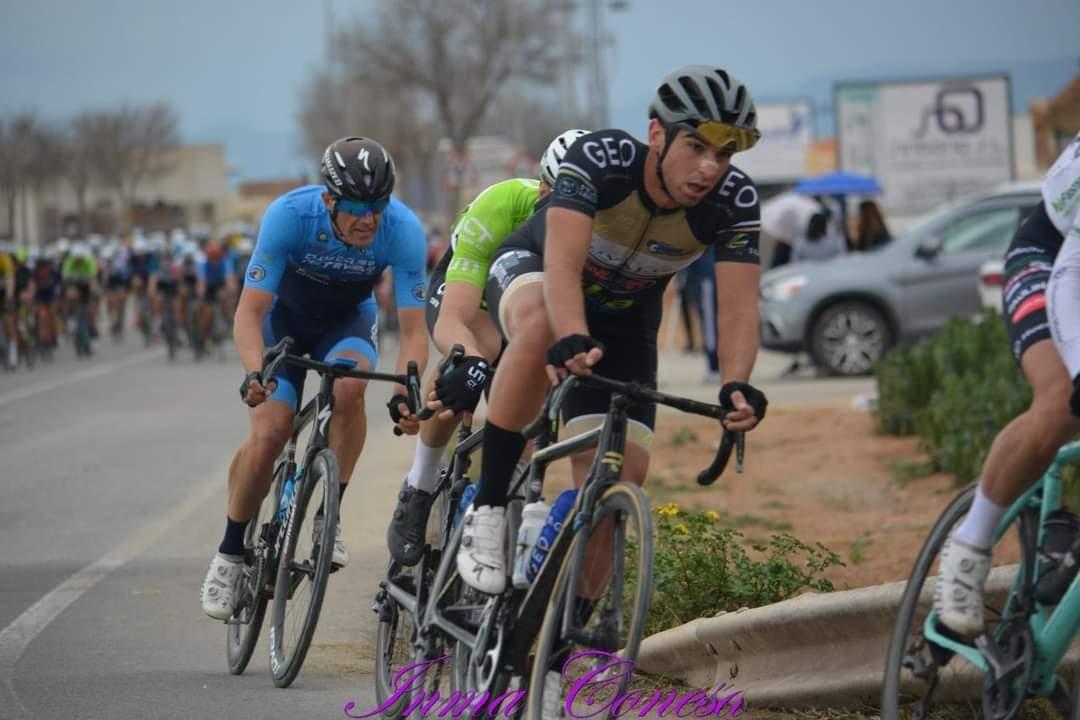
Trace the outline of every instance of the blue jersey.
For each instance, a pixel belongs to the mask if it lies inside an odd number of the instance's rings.
[[[245,285],[275,294],[275,311],[314,321],[328,321],[355,310],[359,304],[371,297],[374,286],[387,266],[392,269],[396,302],[399,309],[424,307],[426,244],[424,226],[405,204],[394,197],[383,213],[375,236],[367,247],[350,247],[337,238],[331,225],[329,212],[322,199],[324,188],[319,184],[296,189],[280,197],[269,206],[262,221],[256,245],[245,276]]]
[[[226,254],[216,262],[212,262],[204,257],[197,265],[196,276],[199,280],[205,281],[208,285],[215,286],[224,285],[228,277],[233,275],[235,271],[232,258]]]

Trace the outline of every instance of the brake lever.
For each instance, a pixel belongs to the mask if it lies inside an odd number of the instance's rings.
[[[455,344],[439,366],[438,376],[442,377],[458,366],[460,362],[464,357],[465,353],[463,345],[459,344]],[[419,412],[414,410],[417,414],[418,420],[425,421],[433,416],[437,412],[427,408],[420,394],[418,393],[419,404],[417,405]]]

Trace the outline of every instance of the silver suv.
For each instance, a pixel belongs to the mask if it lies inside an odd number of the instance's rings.
[[[1001,258],[1021,220],[1041,201],[1038,181],[1006,184],[992,191],[940,209],[888,244],[872,252],[848,254],[825,262],[789,264],[763,274],[760,287],[762,347],[785,352],[808,352],[821,370],[834,375],[865,375],[893,344],[938,332],[952,316],[973,316],[981,307],[977,284],[981,264],[991,258]]]

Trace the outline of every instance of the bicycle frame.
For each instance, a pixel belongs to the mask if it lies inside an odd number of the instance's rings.
[[[1039,695],[1048,696],[1053,692],[1056,670],[1072,642],[1080,625],[1080,574],[1072,582],[1052,613],[1048,613],[1048,607],[1034,601],[1030,624],[1035,643],[1036,658],[1032,673],[1030,687]],[[1039,508],[1039,519],[1036,548],[1043,544],[1044,522],[1048,514],[1060,507],[1062,490],[1062,472],[1065,465],[1080,463],[1080,442],[1073,442],[1061,448],[1050,469],[1009,508],[1000,523],[995,535],[995,545],[1001,539],[1020,514],[1030,509]],[[924,622],[923,635],[929,640],[960,655],[984,673],[990,672],[990,666],[984,654],[977,648],[942,635],[936,628],[936,614],[932,609]],[[1015,606],[1024,582],[1024,572],[1018,572],[1006,603],[1006,612]],[[1036,552],[1035,565],[1029,572],[1032,578],[1040,577],[1040,558]]]

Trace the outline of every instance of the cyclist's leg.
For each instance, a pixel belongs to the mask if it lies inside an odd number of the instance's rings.
[[[523,250],[514,250],[502,254],[493,262],[486,295],[490,314],[508,343],[500,359],[500,368],[493,380],[488,404],[481,478],[474,505],[505,507],[509,480],[525,445],[521,432],[536,416],[542,406],[548,386],[544,370],[547,349],[554,343],[543,295],[543,260],[541,256]]]
[[[957,526],[942,551],[940,592],[935,596],[935,607],[946,625],[963,635],[977,635],[982,629],[982,590],[991,562],[991,548],[996,527],[1009,506],[1048,469],[1061,445],[1080,432],[1080,422],[1070,414],[1068,403],[1072,388],[1068,373],[1052,342],[1045,306],[1045,291],[1053,261],[1051,254],[1027,242],[1020,235],[1011,247],[1006,260],[1006,280],[1003,286],[1005,321],[1013,350],[1033,391],[1032,405],[998,433],[984,462],[972,509]]]
[[[526,444],[521,432],[542,407],[548,384],[544,370],[546,351],[553,341],[543,295],[543,258],[537,254],[515,249],[495,257],[489,276],[486,299],[492,318],[508,342],[491,386],[484,436],[479,487],[465,518],[465,528],[457,559],[459,574],[472,587],[486,593],[499,593],[505,588],[505,510],[509,486],[513,472]]]
[[[597,374],[623,381],[635,381],[655,387],[657,375],[657,346],[655,337],[613,337],[593,332],[606,345],[605,355],[594,369]],[[642,486],[646,478],[649,465],[649,452],[655,428],[656,406],[650,404],[632,407],[629,412],[624,461],[619,479]],[[601,426],[609,409],[610,393],[588,388],[577,387],[564,401],[564,420],[567,433],[577,434]],[[610,571],[613,524],[609,523],[597,528],[586,552],[584,572],[578,587],[578,595],[582,598],[594,598],[606,588]],[[571,459],[575,488],[583,486],[596,453],[594,449],[575,455]],[[598,324],[590,322],[591,330]]]
[[[203,611],[215,619],[223,620],[231,616],[235,605],[236,586],[243,561],[243,539],[247,524],[256,513],[272,482],[273,465],[292,432],[294,412],[303,386],[304,370],[283,365],[275,375],[276,389],[267,401],[250,410],[250,435],[235,455],[229,469],[226,528],[223,539],[212,559],[202,590]],[[275,341],[273,320],[269,316],[264,325],[264,338],[269,346]],[[296,352],[305,352],[307,348],[297,347]]]

